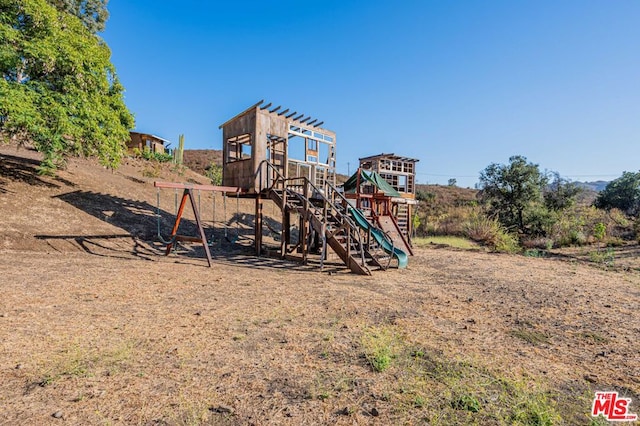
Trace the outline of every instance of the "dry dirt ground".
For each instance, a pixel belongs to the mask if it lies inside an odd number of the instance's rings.
[[[228,199],[226,215],[219,196],[213,218],[213,200],[203,195],[202,210],[216,222],[212,244],[213,268],[207,267],[198,246],[183,247],[165,258],[156,236],[156,179],[206,183],[202,176],[130,159],[114,173],[88,160],[72,160],[56,179],[37,176],[38,153],[5,145],[0,148],[0,397],[0,424],[177,424],[588,424],[594,390],[615,390],[632,399],[631,410],[640,414],[640,273],[635,269],[607,270],[567,258],[535,258],[439,248],[419,249],[406,270],[391,269],[368,277],[352,275],[335,263],[324,268],[253,256],[249,249],[252,205]],[[164,233],[173,213],[174,192],[160,194]]]

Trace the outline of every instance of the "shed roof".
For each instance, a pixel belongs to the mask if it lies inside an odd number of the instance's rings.
[[[170,143],[170,141],[166,139],[160,137],[149,133],[140,132],[130,131],[130,134],[137,134],[141,136],[146,136],[162,142],[165,143]]]

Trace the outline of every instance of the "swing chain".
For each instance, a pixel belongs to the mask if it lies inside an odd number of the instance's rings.
[[[176,240],[176,236],[169,240],[164,239],[161,232],[161,220],[160,197],[160,188],[157,188],[157,207],[156,211],[157,223],[157,236],[160,241],[161,242],[166,245],[170,244],[174,244]],[[177,204],[176,205],[176,212],[177,210]],[[177,198],[176,201],[177,202]]]

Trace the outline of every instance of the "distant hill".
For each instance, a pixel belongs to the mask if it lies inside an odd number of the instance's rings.
[[[609,182],[600,180],[599,181],[587,182],[576,182],[577,185],[582,188],[594,191],[599,192],[605,189],[605,188]]]
[[[184,165],[190,169],[202,175],[205,175],[206,170],[211,164],[222,165],[222,150],[206,150],[202,149],[198,150],[184,150],[183,157]]]
[[[462,188],[455,186],[416,184],[416,194],[419,201],[418,211],[433,217],[440,215],[459,207],[470,206],[475,205],[478,201],[478,195],[479,191],[475,189]]]

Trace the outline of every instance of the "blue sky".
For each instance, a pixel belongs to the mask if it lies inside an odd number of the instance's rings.
[[[156,134],[177,143],[179,133],[185,134],[186,149],[220,149],[222,145],[220,124],[262,99],[325,121],[324,127],[337,133],[337,166],[340,173],[353,172],[360,157],[389,152],[420,159],[417,170],[419,183],[446,183],[449,178],[456,178],[460,186],[474,186],[480,171],[492,162],[506,163],[511,155],[523,155],[533,162],[575,180],[609,180],[640,167],[640,2],[635,0],[603,1],[584,0],[576,1],[378,1],[194,1],[113,0],[108,4],[111,16],[102,35],[112,50],[112,60],[126,89],[125,101],[136,117],[136,130]]]

